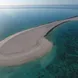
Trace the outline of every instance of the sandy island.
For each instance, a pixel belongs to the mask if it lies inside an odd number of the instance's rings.
[[[36,59],[41,57],[43,56],[50,51],[53,46],[53,45],[54,44],[49,41],[44,37],[49,31],[62,24],[70,21],[75,21],[77,20],[78,22],[78,17],[76,16],[74,17],[73,17],[63,20],[53,22],[48,24],[42,25],[38,27],[36,27],[26,30],[19,32],[5,39],[0,42],[0,66],[11,66],[18,65],[29,62]]]

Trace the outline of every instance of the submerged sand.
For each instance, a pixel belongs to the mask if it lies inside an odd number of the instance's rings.
[[[15,34],[5,39],[0,42],[0,66],[9,66],[18,65],[29,62],[36,59],[41,57],[43,56],[50,51],[53,46],[53,44],[46,39],[45,38],[44,36],[51,30],[60,25],[67,22],[72,21],[78,20],[78,17],[74,17],[70,18],[66,19],[67,20],[56,21],[52,23],[47,24],[37,27],[26,30]]]

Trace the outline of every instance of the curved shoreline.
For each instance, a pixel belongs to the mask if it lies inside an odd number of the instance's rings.
[[[60,25],[64,23],[72,21],[76,21],[77,20],[78,22],[78,17],[74,16],[76,17],[73,17],[63,20],[53,22],[48,24],[42,25],[38,27],[36,27],[26,30],[19,32],[5,39],[0,42],[0,66],[9,66],[18,65],[28,62],[32,60],[34,60],[43,56],[53,47],[53,44],[46,39],[45,38],[44,36],[50,31]],[[39,46],[38,44],[39,42]]]

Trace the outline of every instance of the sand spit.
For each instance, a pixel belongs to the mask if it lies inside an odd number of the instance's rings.
[[[57,27],[58,26],[59,26],[64,23],[71,21],[75,21],[77,20],[78,22],[78,17],[76,16],[74,17],[73,17],[63,20],[56,21],[48,24],[43,25],[38,27],[30,28],[30,29],[19,32],[5,39],[0,42],[0,66],[11,66],[18,65],[29,62],[30,61],[34,60],[43,56],[50,51],[53,46],[53,43],[52,43],[46,39],[45,38],[44,36],[51,30]]]

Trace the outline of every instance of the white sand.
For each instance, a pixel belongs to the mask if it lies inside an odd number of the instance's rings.
[[[56,21],[52,23],[48,24],[33,28],[17,33],[5,39],[0,42],[0,66],[9,66],[18,65],[29,62],[29,61],[34,60],[40,57],[41,57],[51,50],[51,49],[53,46],[51,42],[50,42],[46,39],[44,37],[47,33],[48,32],[52,29],[60,25],[61,24],[71,21],[73,21],[78,20],[78,17],[71,17],[73,18],[69,18],[65,20],[57,21]]]
[[[43,56],[44,55],[51,50],[52,46],[52,45],[47,39],[43,38],[39,41],[39,43],[35,45],[37,46],[35,46],[30,50],[27,52],[25,48],[23,53],[21,52],[22,53],[18,53],[10,55],[3,55],[5,54],[1,55],[0,56],[0,65],[3,66],[8,66],[19,65],[33,60]]]

